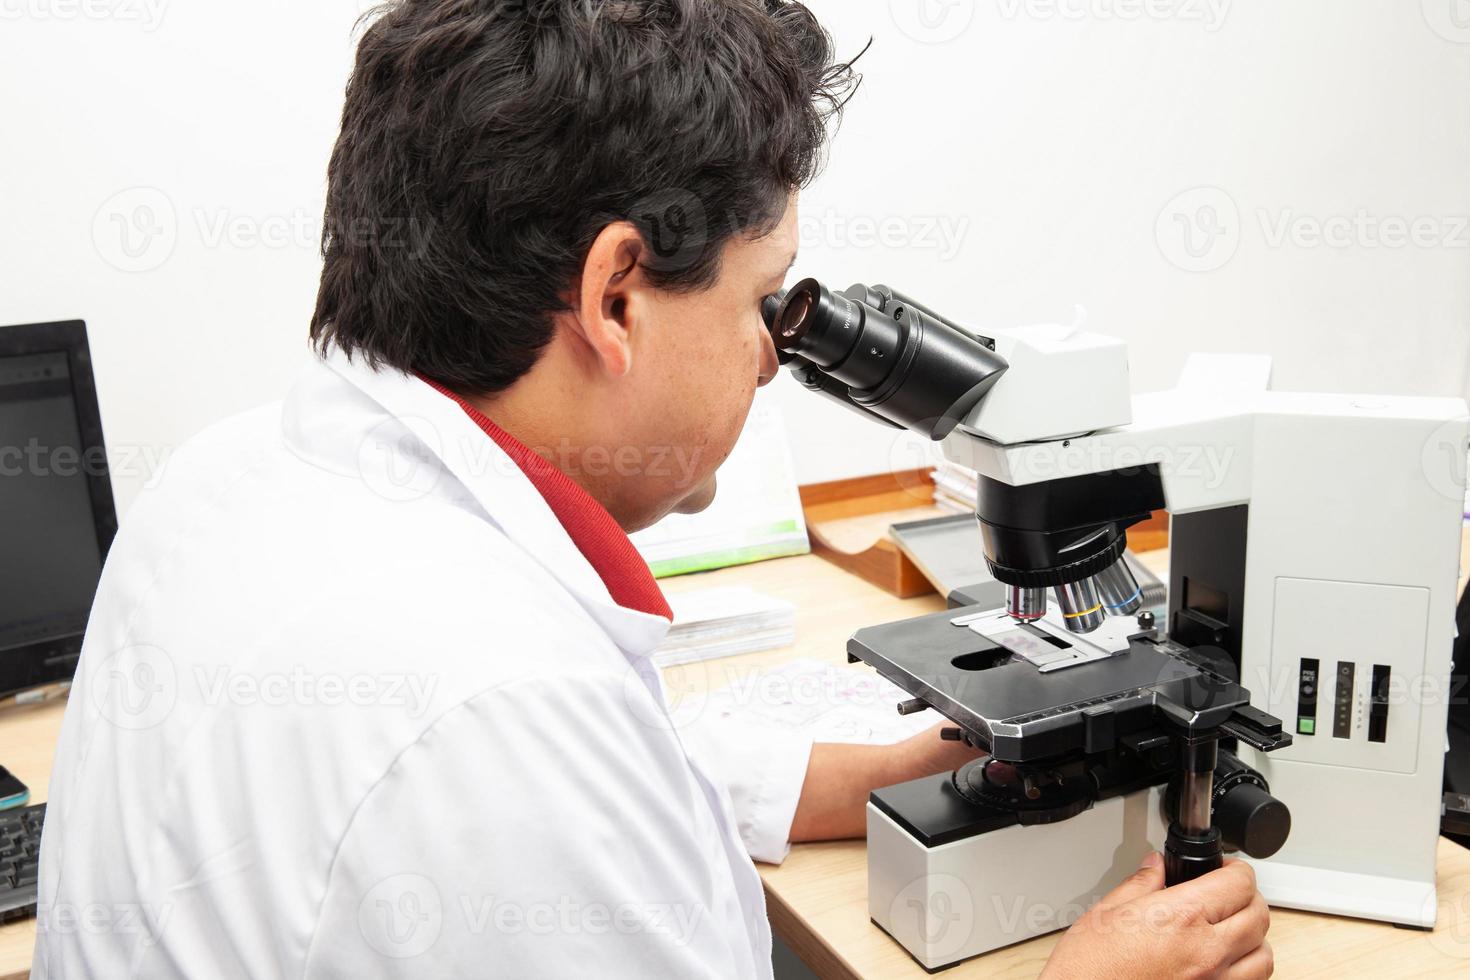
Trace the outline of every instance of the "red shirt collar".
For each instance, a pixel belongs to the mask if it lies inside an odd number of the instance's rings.
[[[467,401],[434,381],[424,378],[426,383],[458,404],[466,413],[517,465],[542,496],[580,552],[598,574],[613,600],[621,607],[673,620],[672,611],[644,560],[627,535],[602,505],[565,474],[500,427]]]

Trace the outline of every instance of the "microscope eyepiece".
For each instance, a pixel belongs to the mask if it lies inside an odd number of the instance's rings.
[[[780,339],[796,347],[810,328],[812,320],[813,302],[810,292],[803,291],[797,294],[779,311],[778,328]]]
[[[804,386],[828,395],[855,409],[936,440],[944,437],[969,414],[1008,366],[982,339],[886,287],[857,285],[838,292],[811,278],[799,282],[776,304],[763,304],[763,313],[774,344],[782,360]]]

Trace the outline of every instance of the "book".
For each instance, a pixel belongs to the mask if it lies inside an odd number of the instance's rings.
[[[809,552],[810,548],[792,457],[779,409],[771,402],[758,397],[734,450],[717,472],[718,486],[714,501],[702,514],[672,514],[650,528],[632,534],[632,540],[657,579]]]

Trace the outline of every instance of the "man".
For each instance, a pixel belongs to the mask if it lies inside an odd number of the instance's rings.
[[[806,8],[777,0],[402,0],[376,19],[361,41],[330,173],[322,284],[311,332],[322,354],[285,401],[214,426],[175,454],[165,480],[130,512],[105,570],[57,755],[43,855],[36,977],[769,976],[771,942],[755,860],[781,861],[789,842],[861,834],[863,800],[871,787],[952,768],[966,756],[932,732],[891,748],[818,746],[785,734],[671,718],[649,655],[667,628],[668,606],[624,533],[708,504],[755,393],[777,370],[759,307],[782,284],[795,255],[796,190],[812,175],[830,116],[853,81]],[[1242,864],[1165,892],[1156,866],[1145,867],[1060,943],[1053,976],[1268,975],[1265,908]]]

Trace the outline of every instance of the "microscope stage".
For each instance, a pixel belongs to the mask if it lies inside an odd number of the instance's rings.
[[[1069,645],[1091,652],[1060,669],[1035,652],[1037,647],[1062,651],[1070,642],[1042,628],[1015,625],[1011,635],[983,635],[965,624],[991,611],[977,605],[859,630],[848,643],[849,658],[869,663],[883,676],[967,730],[997,758],[1008,762],[1028,762],[1080,753],[1104,752],[1132,736],[1131,748],[1148,748],[1136,740],[1155,738],[1161,714],[1183,731],[1218,726],[1249,701],[1247,693],[1188,649],[1148,633],[1132,635],[1118,652],[1100,655],[1084,636]]]

